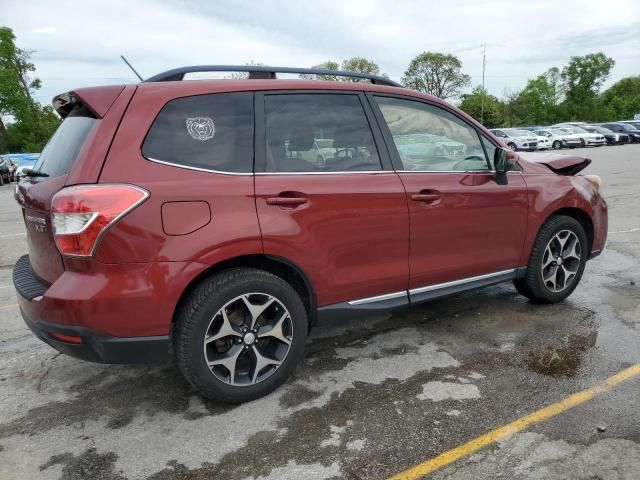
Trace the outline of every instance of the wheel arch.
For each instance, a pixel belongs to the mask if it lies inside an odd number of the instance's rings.
[[[585,231],[589,243],[588,247],[588,251],[590,254],[594,239],[594,223],[588,212],[576,207],[564,207],[553,211],[547,217],[540,227],[538,233],[542,227],[551,217],[561,215],[571,217],[578,221]]]
[[[289,283],[300,296],[307,311],[310,327],[317,322],[317,307],[315,291],[308,277],[301,268],[287,259],[278,256],[261,254],[247,254],[223,260],[206,268],[191,280],[180,296],[173,313],[172,320],[172,330],[182,306],[193,290],[204,280],[214,275],[226,270],[243,267],[254,268],[267,271],[280,277]]]

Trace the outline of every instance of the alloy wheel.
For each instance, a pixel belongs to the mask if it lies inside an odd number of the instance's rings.
[[[272,375],[283,363],[289,352],[293,336],[293,325],[290,314],[282,302],[272,295],[261,293],[249,293],[237,297],[226,303],[213,317],[207,328],[203,344],[205,360],[212,374],[221,381],[238,387],[254,385],[263,381]]]
[[[582,255],[582,246],[578,237],[572,230],[562,230],[553,236],[547,245],[542,260],[542,277],[546,288],[553,292],[561,292],[568,288],[576,277],[580,267]]]

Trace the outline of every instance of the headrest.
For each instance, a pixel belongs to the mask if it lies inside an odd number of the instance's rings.
[[[291,151],[308,151],[313,147],[314,139],[313,131],[310,125],[299,124],[294,126],[290,134],[288,150]]]

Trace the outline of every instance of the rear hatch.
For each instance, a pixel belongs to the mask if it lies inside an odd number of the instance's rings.
[[[128,88],[112,86],[78,90],[54,98],[54,106],[63,119],[62,123],[44,148],[30,175],[21,180],[16,189],[16,198],[21,206],[25,223],[30,263],[35,275],[48,284],[52,284],[64,271],[64,261],[55,244],[51,220],[51,200],[58,191],[68,184],[97,182],[100,170],[113,135],[128,101],[119,109],[117,121],[106,122],[108,111],[113,109]],[[129,90],[128,95],[129,99],[133,92]]]

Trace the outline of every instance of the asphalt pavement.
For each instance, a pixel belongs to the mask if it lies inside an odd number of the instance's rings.
[[[640,375],[601,390],[593,397],[475,450],[465,450],[467,442],[556,403],[600,384],[615,374],[640,363],[640,144],[574,150],[594,160],[585,172],[600,175],[610,210],[609,237],[605,253],[588,263],[582,282],[568,301],[546,306],[529,303],[509,284],[488,287],[397,312],[323,324],[311,331],[305,360],[289,382],[266,398],[235,407],[202,400],[171,364],[156,366],[115,366],[94,364],[62,356],[32,336],[21,320],[11,280],[11,265],[27,251],[24,225],[10,185],[0,186],[0,479],[106,479],[110,480],[239,479],[383,479],[440,456],[460,455],[431,474],[436,479],[640,479]]]

